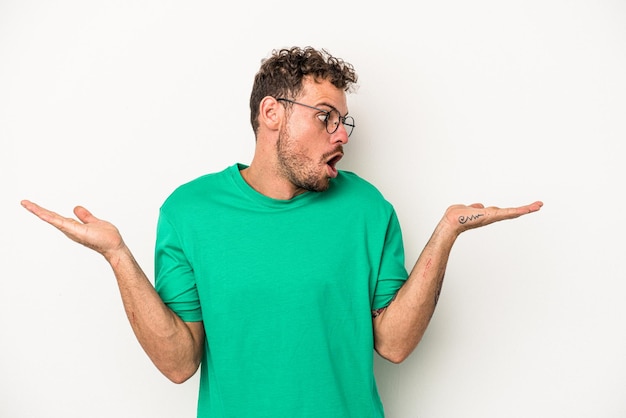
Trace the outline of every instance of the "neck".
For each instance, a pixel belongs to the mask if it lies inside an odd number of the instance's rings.
[[[241,174],[246,183],[256,191],[268,197],[279,200],[289,200],[307,191],[297,187],[278,173],[272,168],[262,167],[253,160],[250,166],[240,171]]]

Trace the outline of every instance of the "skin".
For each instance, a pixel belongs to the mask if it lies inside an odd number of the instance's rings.
[[[471,229],[482,227],[500,221],[514,218],[537,211],[544,205],[538,201],[531,204],[514,208],[485,207],[480,203],[469,205],[454,205],[449,207],[435,229],[413,268],[407,280],[390,305],[373,318],[376,351],[383,357],[394,363],[400,363],[412,352],[421,339],[434,312],[443,283],[446,267],[453,244],[461,233]]]
[[[257,143],[253,159],[249,167],[241,171],[243,177],[249,185],[262,194],[277,199],[290,199],[308,190],[322,191],[328,188],[330,178],[327,163],[332,158],[339,158],[343,156],[343,145],[348,144],[348,135],[342,124],[334,134],[328,134],[324,123],[318,119],[319,111],[293,104],[288,112],[283,104],[272,97],[265,97],[260,104],[260,124],[257,135]],[[310,78],[304,80],[304,88],[296,101],[326,110],[336,108],[343,117],[348,113],[345,93],[328,82],[317,82]]]
[[[139,342],[159,370],[171,380],[177,383],[184,382],[195,373],[201,361],[205,338],[203,322],[184,322],[165,305],[125,244],[117,228],[110,223],[95,217],[85,208],[79,206],[74,209],[75,219],[62,216],[25,199],[22,204],[27,210],[58,229],[71,239],[101,254],[113,269],[128,319]],[[343,154],[343,147],[349,140],[343,125],[333,134],[328,133],[315,110],[296,105],[287,106],[271,97],[265,97],[260,104],[259,126],[254,157],[249,167],[241,171],[244,180],[253,188],[264,195],[277,199],[290,199],[309,190],[324,191],[335,174],[334,165]],[[373,322],[376,351],[383,357],[395,363],[403,361],[416,347],[423,335],[436,307],[451,249],[458,236],[465,231],[538,211],[543,204],[538,201],[531,204],[514,208],[485,207],[481,204],[450,206],[438,224],[411,272],[409,278],[388,307],[376,313]],[[326,81],[318,81],[305,78],[303,92],[293,100],[324,109],[336,108],[344,117],[348,112],[345,92],[336,88]]]
[[[78,220],[64,217],[29,201],[25,200],[21,204],[29,211],[58,229],[71,239],[103,255],[112,268],[117,281],[125,310],[132,328],[140,344],[156,366],[162,373],[175,383],[182,383],[194,374],[200,363],[203,354],[204,332],[203,322],[185,323],[164,304],[123,240],[117,228],[110,223],[97,218],[81,205],[73,210]]]

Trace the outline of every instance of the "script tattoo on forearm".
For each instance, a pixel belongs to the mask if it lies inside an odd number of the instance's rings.
[[[464,224],[468,222],[479,218],[480,217],[484,216],[484,214],[476,214],[478,215],[463,216],[463,215],[458,218],[460,224]]]

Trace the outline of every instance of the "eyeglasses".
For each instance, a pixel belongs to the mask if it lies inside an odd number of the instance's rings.
[[[329,134],[332,134],[336,132],[341,122],[346,130],[348,136],[350,136],[355,126],[353,116],[341,116],[338,110],[333,109],[329,111],[284,98],[277,98],[276,101],[283,101],[303,106],[321,112],[321,114],[317,116],[325,125],[326,129]]]

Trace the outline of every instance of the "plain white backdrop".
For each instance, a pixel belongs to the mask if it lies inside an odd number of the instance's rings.
[[[2,263],[0,315],[0,417],[195,417],[197,377],[178,387],[161,376],[144,354],[128,325],[110,269],[100,256],[72,242],[21,208],[20,199],[30,199],[67,216],[78,203],[117,225],[150,278],[158,206],[177,185],[236,162],[249,163],[255,146],[247,108],[252,79],[261,61],[272,49],[295,45],[325,48],[355,65],[361,88],[347,99],[357,125],[340,168],[352,170],[376,184],[397,209],[403,230],[409,269],[447,206],[456,203],[514,206],[544,200],[541,212],[463,234],[453,250],[440,302],[425,337],[411,357],[399,366],[376,359],[378,385],[389,418],[626,417],[626,276],[624,272],[626,119],[626,3],[618,0],[445,1],[385,2],[247,2],[157,1],[0,0],[0,178],[2,182],[0,252]]]

